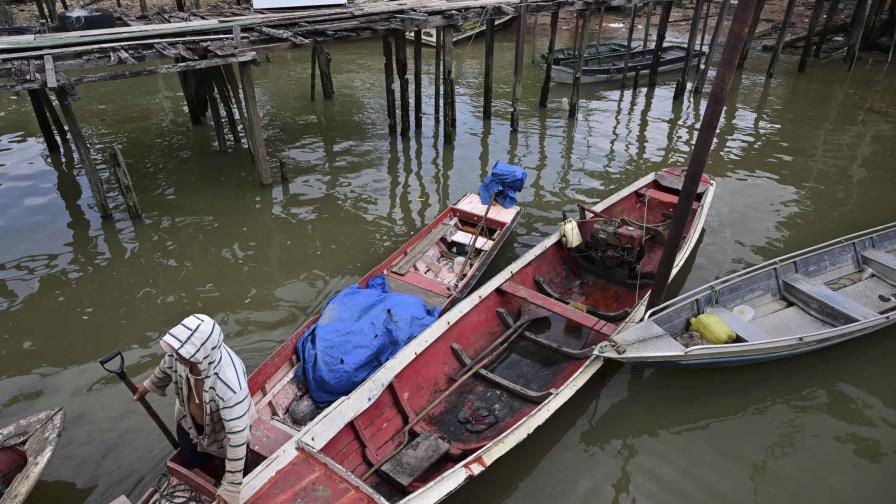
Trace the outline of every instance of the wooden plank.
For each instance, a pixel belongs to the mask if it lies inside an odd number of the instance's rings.
[[[453,228],[452,224],[448,222],[442,222],[429,234],[416,243],[412,248],[408,250],[406,255],[391,268],[391,271],[397,274],[402,275],[406,274],[420,258],[429,250]]]
[[[44,68],[47,88],[54,89],[58,86],[57,76],[56,75],[55,66],[53,62],[53,57],[49,55],[45,55],[43,58],[44,62]]]
[[[69,92],[67,86],[61,86],[56,89],[57,100],[68,125],[71,136],[86,174],[92,194],[96,203],[98,212],[102,218],[108,218],[112,215],[99,174],[91,156],[91,151],[84,136],[72,106]]]
[[[388,478],[402,487],[407,488],[425,472],[432,465],[448,452],[450,445],[445,441],[426,430],[382,465],[381,470]]]
[[[250,126],[248,134],[254,146],[254,153],[255,163],[261,185],[271,185],[271,179],[266,148],[264,141],[264,134],[261,125],[260,115],[258,109],[253,77],[252,74],[252,63],[248,62],[241,62],[239,65],[241,85],[246,108],[246,117]]]
[[[120,149],[116,144],[109,154],[109,159],[111,171],[115,179],[125,203],[129,217],[133,219],[141,217],[143,214],[136,196],[132,181],[127,170],[126,164]]]
[[[607,335],[615,331],[615,325],[614,325],[548,297],[540,293],[516,283],[512,281],[507,281],[498,288],[500,291],[536,305],[547,310],[557,314],[569,320],[582,326]]]

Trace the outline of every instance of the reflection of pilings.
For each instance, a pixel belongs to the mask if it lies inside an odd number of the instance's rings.
[[[797,0],[788,0],[781,26],[770,60],[766,75],[766,79],[771,79],[774,75],[774,69],[778,60],[786,38],[792,16],[796,1]]]
[[[522,91],[522,74],[524,61],[525,32],[528,9],[528,5],[526,0],[522,0],[519,10],[519,14],[517,18],[517,28],[515,44],[514,71],[514,79],[512,93],[511,108],[510,129],[516,132],[519,128],[519,102]]]
[[[546,109],[549,94],[556,39],[557,29],[558,24],[559,12],[555,11],[550,14],[550,32],[547,53],[547,60],[545,66],[545,74],[540,93],[539,106]]]
[[[672,7],[672,0],[663,1],[657,29],[657,36],[654,49],[653,59],[651,63],[648,84],[651,87],[655,87],[658,79],[658,71],[661,55],[663,48]]]

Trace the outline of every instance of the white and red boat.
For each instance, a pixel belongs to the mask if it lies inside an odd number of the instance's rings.
[[[350,394],[337,401],[269,456],[244,482],[242,501],[251,503],[338,502],[405,502],[426,503],[440,501],[528,436],[576,392],[603,365],[594,348],[643,316],[651,279],[656,270],[685,170],[677,167],[650,174],[592,208],[582,209],[577,226],[585,241],[570,250],[557,232],[537,245],[422,332]],[[715,184],[704,176],[673,270],[678,271],[696,244],[713,196]],[[287,356],[274,354],[280,364],[263,365],[252,377],[254,388],[271,381]],[[264,398],[278,395],[268,390]]]

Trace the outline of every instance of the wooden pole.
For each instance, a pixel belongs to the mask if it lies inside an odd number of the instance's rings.
[[[382,45],[384,60],[384,69],[386,93],[386,98],[388,125],[388,130],[390,134],[395,134],[397,130],[396,107],[395,102],[394,81],[393,55],[390,37],[388,34],[382,34]]]
[[[311,59],[310,94],[310,98],[313,102],[316,98],[316,83],[317,75],[316,77],[317,65],[317,51],[316,49],[317,41],[312,42],[311,55]]]
[[[813,56],[815,59],[820,58],[822,49],[830,30],[831,26],[836,15],[840,0],[832,0],[827,12],[825,22],[821,31],[818,42],[814,49]]]
[[[207,90],[207,96],[209,108],[216,136],[217,145],[220,152],[227,152],[227,143],[220,109],[216,97],[212,78],[208,69],[204,69],[201,74]]]
[[[672,221],[669,227],[664,247],[648,303],[648,309],[657,306],[663,298],[676,261],[686,225],[689,219],[709,154],[718,126],[727,96],[736,71],[736,65],[744,44],[749,27],[751,15],[756,7],[757,0],[739,0],[734,14],[714,81],[710,93],[689,162]]]
[[[886,0],[870,0],[869,17],[867,18],[860,44],[858,48],[863,49],[867,48],[871,37],[876,31],[877,21],[880,15]]]
[[[808,27],[805,41],[798,68],[798,72],[805,72],[812,50],[814,37],[818,23],[820,19],[824,2],[824,0],[815,0],[815,2]]]
[[[453,144],[455,139],[456,131],[456,115],[455,92],[455,85],[453,75],[454,30],[453,25],[443,26],[443,102],[444,106],[443,115],[443,140],[445,144]]]
[[[41,19],[49,23],[49,20],[46,13],[45,8],[43,1],[44,0],[34,0],[36,5],[39,17]]]
[[[708,27],[708,23],[712,4],[712,0],[706,0],[706,9],[699,46],[698,54],[696,60],[696,69],[695,74],[700,75],[703,61],[704,46],[705,40]]]
[[[422,114],[423,116],[422,104],[422,29],[417,29],[414,33],[414,78],[415,94],[414,98],[415,106],[415,129],[419,131],[422,127]]]
[[[522,91],[522,79],[525,39],[525,33],[528,11],[528,5],[527,0],[521,0],[517,22],[517,26],[515,46],[514,69],[514,83],[512,93],[510,127],[511,131],[518,131],[519,127],[519,102]]]
[[[602,32],[604,20],[604,14],[605,6],[601,6],[599,13],[597,25],[596,30],[595,45],[599,45],[601,41],[602,36]],[[587,39],[585,43],[587,46]]]
[[[629,61],[631,52],[631,48],[637,12],[637,4],[633,4],[631,8],[630,22],[629,24],[627,36],[627,46],[624,54],[621,87],[624,90],[627,86],[627,78]]]
[[[233,111],[233,101],[229,90],[225,81],[222,68],[220,67],[214,67],[209,70],[210,77],[221,100],[221,104],[224,109],[235,147],[241,147],[241,139],[235,115]]]
[[[55,0],[45,0],[49,22],[55,24],[57,21],[57,12]]]
[[[697,35],[699,30],[699,24],[702,12],[703,0],[695,0],[694,9],[690,27],[686,53],[681,75],[676,83],[676,87],[674,92],[673,99],[678,99],[683,96],[687,87],[693,57],[693,53]]]
[[[396,63],[398,78],[400,101],[401,137],[409,137],[410,131],[410,114],[409,85],[407,75],[408,66],[407,63],[407,54],[405,32],[400,30],[394,30],[393,34]]]
[[[493,17],[486,20],[485,41],[485,52],[483,90],[483,120],[490,120],[492,116],[493,86],[494,58],[494,33],[495,21]]]
[[[140,218],[143,214],[138,202],[137,197],[122,154],[119,147],[115,144],[109,153],[109,163],[114,179],[115,179],[125,203],[129,217],[133,219]]]
[[[848,70],[850,73],[853,69],[857,60],[862,35],[870,8],[870,0],[858,0],[850,26],[849,42],[846,55],[846,60],[848,63]]]
[[[436,28],[436,45],[434,69],[434,115],[437,119],[441,113],[441,87],[443,84],[441,77],[442,61],[442,57],[444,50],[444,34],[442,28]]]
[[[580,84],[584,59],[584,45],[587,35],[587,31],[590,21],[591,12],[586,9],[582,15],[581,31],[577,35],[576,57],[571,97],[570,99],[568,117],[571,120],[577,118],[577,113],[580,90]]]
[[[68,125],[68,129],[84,168],[92,194],[96,203],[98,212],[102,218],[111,217],[111,212],[98,171],[91,156],[91,151],[83,134],[71,103],[70,90],[64,85],[56,88],[57,101]]]
[[[271,185],[271,179],[266,148],[264,141],[264,135],[257,103],[251,62],[240,62],[239,67],[240,79],[246,110],[246,116],[248,121],[249,129],[247,136],[251,138],[250,142],[254,145],[253,149],[256,167],[261,185]]]
[[[644,35],[642,44],[642,48],[645,49],[648,47],[651,22],[654,7],[653,0],[648,0],[646,8],[646,15],[644,31]]]
[[[706,57],[705,62],[695,83],[693,89],[693,94],[701,94],[706,80],[711,63],[711,59],[720,36],[720,33],[724,25],[730,0],[722,0],[721,3],[713,33],[711,38]]]
[[[37,90],[39,97],[43,103],[45,111],[47,112],[61,142],[67,142],[68,138],[64,124],[60,118],[50,97],[45,87]]]
[[[535,13],[533,21],[532,37],[531,54],[531,63],[533,64],[537,63],[537,33],[539,21],[539,14]]]
[[[60,146],[54,135],[52,127],[43,102],[41,98],[38,90],[30,89],[27,92],[40,129],[43,136],[49,152],[60,152]]]
[[[255,148],[250,131],[251,126],[241,99],[240,92],[240,86],[233,68],[231,65],[222,65],[221,67],[226,81],[230,89],[230,93],[233,98],[238,115],[243,126],[247,145],[253,158],[256,159],[256,153]]]
[[[774,75],[774,69],[779,58],[789,27],[796,1],[797,0],[788,0],[779,33],[770,60],[766,75],[766,79],[771,79]]]
[[[329,54],[325,49],[323,43],[317,42],[313,46],[317,53],[318,72],[320,75],[322,92],[325,100],[329,100],[332,99],[335,93],[332,77],[330,69],[331,65],[331,58]]]
[[[185,12],[185,5],[183,0],[175,0],[176,5],[176,9],[180,12]],[[118,3],[119,8],[120,6],[120,0],[116,0]]]
[[[755,10],[752,14],[751,22],[743,50],[740,55],[737,67],[738,69],[742,69],[748,57],[751,47],[753,38],[757,29],[765,2],[765,0],[758,0],[758,2]]]
[[[650,68],[648,83],[649,87],[655,87],[657,83],[659,65],[672,8],[672,0],[664,0],[662,4],[659,21],[658,21],[656,41],[654,47],[653,57]]]
[[[148,9],[147,2],[146,0],[139,0],[139,3],[141,14],[145,14],[144,15],[148,13]],[[194,0],[194,8],[198,10],[199,9],[197,0]]]
[[[539,103],[539,107],[546,108],[549,96],[552,68],[553,64],[555,47],[559,16],[559,11],[552,11],[550,17],[550,29],[549,42],[547,52],[547,60],[545,66],[545,73],[540,95]]]

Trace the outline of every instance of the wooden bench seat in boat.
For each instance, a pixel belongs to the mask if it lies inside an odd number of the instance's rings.
[[[877,317],[877,313],[862,305],[832,290],[823,284],[800,274],[794,273],[784,277],[782,283],[782,291],[785,298],[817,318],[835,326],[845,325]]]
[[[613,324],[600,319],[574,308],[512,281],[507,281],[500,286],[499,290],[508,294],[526,301],[559,315],[582,326],[607,335],[613,334],[617,326]]]
[[[736,334],[749,342],[766,341],[776,339],[763,330],[724,308],[718,307],[707,308],[707,312],[715,314],[733,330]]]
[[[871,269],[877,275],[891,282],[896,282],[896,256],[877,249],[867,249],[862,252],[861,257],[863,264]]]

